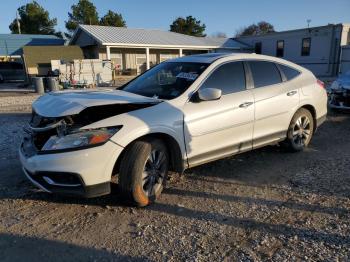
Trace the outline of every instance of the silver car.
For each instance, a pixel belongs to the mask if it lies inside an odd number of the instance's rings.
[[[36,185],[47,192],[69,194],[88,197],[94,197],[110,193],[111,178],[115,175],[119,176],[119,185],[126,199],[139,206],[145,206],[155,201],[161,193],[167,179],[167,171],[182,172],[188,168],[267,145],[279,143],[289,151],[301,151],[309,144],[316,129],[324,122],[327,112],[327,95],[323,85],[310,71],[293,63],[277,58],[252,54],[221,54],[214,53],[183,57],[161,63],[128,83],[119,90],[107,90],[65,91],[46,94],[34,102],[32,119],[26,130],[27,134],[20,148],[20,157],[25,175]]]

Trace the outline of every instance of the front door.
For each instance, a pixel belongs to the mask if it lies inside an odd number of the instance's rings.
[[[244,69],[242,62],[231,62],[218,66],[204,82],[199,89],[210,88],[214,88],[221,89],[222,95],[219,100],[210,101],[188,102],[184,108],[184,131],[187,155],[190,166],[194,166],[235,153],[252,149],[253,122],[254,120],[254,100],[251,91],[246,89],[246,81]]]

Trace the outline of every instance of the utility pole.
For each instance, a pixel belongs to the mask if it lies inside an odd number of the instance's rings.
[[[310,34],[311,32],[310,26],[311,20],[311,19],[307,19],[308,31]]]
[[[312,20],[311,19],[307,19],[307,24],[309,29],[310,24]]]
[[[16,11],[16,19],[18,30],[18,34],[21,34],[20,21],[19,23],[18,15],[18,11]]]

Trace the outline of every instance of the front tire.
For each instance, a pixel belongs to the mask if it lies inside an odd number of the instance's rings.
[[[161,193],[165,185],[169,166],[169,155],[166,147],[162,141],[157,139],[151,140],[139,140],[134,142],[129,146],[127,148],[121,163],[119,177],[119,184],[124,196],[134,204],[141,207],[154,203]]]
[[[312,138],[314,129],[314,120],[312,114],[307,109],[301,108],[295,114],[292,119],[287,132],[287,136],[286,140],[282,142],[282,146],[289,151],[294,152],[299,152],[308,146]]]

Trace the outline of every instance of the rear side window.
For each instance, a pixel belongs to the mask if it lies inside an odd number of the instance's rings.
[[[230,62],[222,65],[213,72],[204,83],[201,87],[201,89],[208,88],[216,88],[222,90],[222,95],[238,92],[246,89],[245,76],[243,62]]]
[[[255,88],[277,84],[282,82],[281,77],[281,76],[277,67],[274,63],[265,61],[250,61],[249,63],[252,74],[253,79]]]
[[[282,65],[279,64],[280,69],[282,70],[284,74],[288,81],[289,80],[290,80],[296,77],[300,74],[300,72],[288,66]]]

